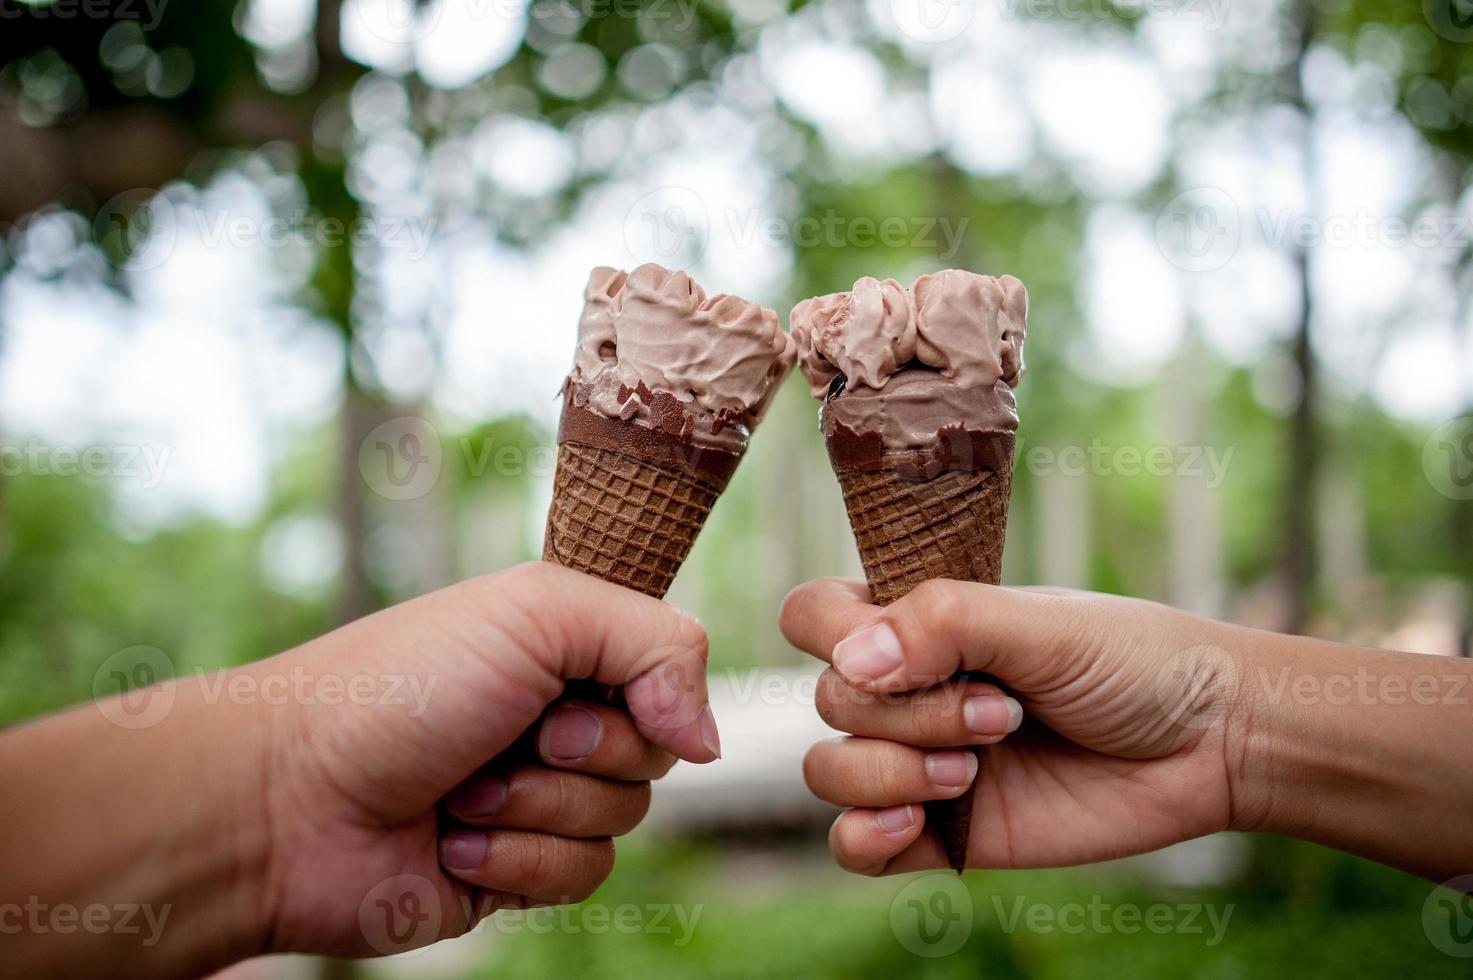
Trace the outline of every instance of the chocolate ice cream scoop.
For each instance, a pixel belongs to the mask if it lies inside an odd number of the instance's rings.
[[[580,391],[578,403],[590,412],[659,429],[670,421],[652,418],[655,396],[664,395],[689,423],[683,434],[699,447],[740,454],[783,377],[792,367],[796,353],[793,339],[780,329],[775,311],[735,296],[720,294],[711,297],[685,273],[648,263],[628,273],[605,267],[594,268],[585,291],[585,308],[579,324],[579,343],[568,385]]]
[[[996,278],[958,270],[947,270],[918,278],[908,290],[893,280],[858,279],[852,290],[807,300],[794,307],[790,318],[800,366],[815,397],[824,400],[825,435],[842,428],[857,434],[875,433],[887,451],[924,450],[936,442],[939,419],[972,431],[1016,431],[1018,420],[1012,392],[1022,374],[1028,298],[1024,285],[1011,275]],[[843,377],[842,388],[835,391],[835,381]]]

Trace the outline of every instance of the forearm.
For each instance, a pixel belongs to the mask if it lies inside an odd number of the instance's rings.
[[[1364,649],[1298,638],[1275,637],[1248,645],[1241,658],[1243,703],[1234,716],[1238,754],[1235,802],[1239,826],[1312,840],[1437,880],[1473,872],[1473,835],[1468,832],[1473,806],[1473,663],[1463,660]]]
[[[260,726],[268,720],[257,710],[222,699],[210,704],[197,680],[174,683],[172,703],[153,724],[130,728],[109,719],[108,713],[130,725],[152,721],[153,713],[129,718],[90,704],[0,736],[0,769],[7,783],[0,804],[0,933],[6,967],[21,975],[191,976],[201,974],[256,951],[260,943],[262,897],[253,883],[267,842],[260,815]],[[168,697],[165,687],[150,690],[156,707]]]

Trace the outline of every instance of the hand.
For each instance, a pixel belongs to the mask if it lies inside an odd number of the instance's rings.
[[[651,780],[664,774],[678,757],[706,763],[720,754],[716,727],[705,696],[706,634],[697,622],[664,603],[552,565],[535,563],[449,589],[353,624],[287,656],[311,660],[313,670],[362,677],[409,676],[431,691],[421,718],[401,709],[359,706],[301,711],[282,727],[264,796],[272,839],[265,901],[276,949],[359,955],[388,952],[463,933],[497,908],[582,901],[613,869],[613,837],[633,829],[648,809]],[[623,689],[628,707],[559,698],[566,680],[580,678]],[[411,939],[405,932],[415,921],[393,922],[395,908],[416,916],[433,906],[439,922],[423,921]],[[371,895],[388,917],[371,910],[366,930],[359,902]],[[258,670],[283,670],[268,660]]]
[[[0,734],[0,766],[12,791],[0,797],[0,908],[26,908],[19,934],[6,921],[6,964],[25,975],[199,976],[258,953],[289,951],[361,956],[400,951],[464,933],[497,907],[580,901],[605,878],[613,861],[612,837],[631,829],[646,813],[650,785],[679,758],[702,764],[718,757],[719,743],[705,688],[706,635],[696,620],[663,603],[556,566],[534,563],[458,585],[376,614],[275,658],[213,675],[185,677],[134,693],[164,710],[139,724],[119,712],[129,702],[115,697]],[[65,915],[132,908],[131,927],[78,929]],[[622,705],[568,695],[565,682],[578,678],[623,693]]]
[[[815,795],[846,808],[830,832],[831,848],[842,867],[869,875],[947,866],[939,841],[923,831],[922,801],[975,793],[969,867],[1038,867],[1090,862],[1146,851],[1231,826],[1241,816],[1233,790],[1245,747],[1236,718],[1240,651],[1254,634],[1143,601],[1081,593],[1029,591],[946,581],[929,582],[884,610],[869,603],[868,590],[860,583],[824,579],[796,589],[783,604],[782,631],[795,646],[833,665],[820,679],[816,703],[827,724],[852,736],[818,744],[805,759],[805,776]],[[949,681],[959,670],[988,674],[1000,684]],[[955,746],[981,746],[979,767]]]

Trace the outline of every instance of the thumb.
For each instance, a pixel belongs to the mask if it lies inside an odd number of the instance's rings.
[[[638,730],[649,740],[687,761],[705,764],[719,757],[719,736],[709,704],[706,675],[708,644],[706,632],[695,618],[662,601],[550,563],[534,562],[492,577],[500,587],[493,601],[498,630],[506,637],[511,657],[496,656],[497,664],[509,672],[529,672],[533,691],[574,679],[589,679],[608,687],[620,688]]]
[[[1071,646],[1072,599],[1064,595],[947,580],[930,580],[884,609],[856,599],[854,587],[837,580],[824,580],[801,586],[784,602],[784,631],[798,646],[829,662],[854,687],[877,692],[913,690],[935,684],[961,671],[987,673],[1023,693],[1045,685],[1056,675]]]

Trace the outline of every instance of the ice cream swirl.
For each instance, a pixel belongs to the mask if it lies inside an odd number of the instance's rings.
[[[780,328],[775,311],[735,296],[720,294],[711,297],[685,273],[648,263],[629,273],[606,267],[594,268],[586,286],[575,364],[569,378],[579,406],[601,415],[651,426],[668,424],[669,411],[653,412],[655,399],[674,399],[687,417],[682,434],[697,445],[739,454],[797,356],[793,339]]]
[[[791,326],[801,368],[815,397],[825,401],[823,417],[826,434],[839,426],[856,433],[877,433],[888,450],[921,449],[933,443],[942,429],[958,426],[976,431],[1013,431],[1018,422],[1012,390],[1022,375],[1028,304],[1027,289],[1014,276],[991,277],[953,269],[919,277],[908,290],[892,279],[859,278],[852,290],[804,300],[791,311]]]

